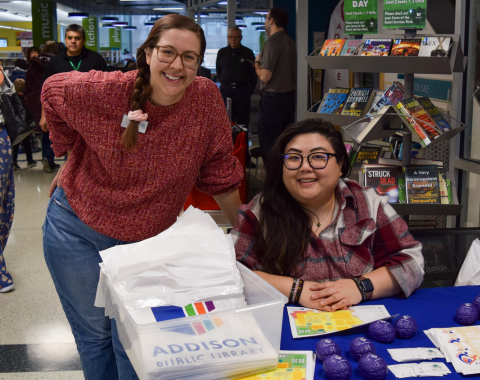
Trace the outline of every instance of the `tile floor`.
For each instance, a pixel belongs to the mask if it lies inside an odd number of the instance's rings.
[[[34,158],[39,162],[35,168],[26,169],[26,161],[21,161],[24,155],[19,155],[19,164],[22,169],[14,172],[16,191],[14,222],[5,252],[6,265],[13,277],[16,289],[8,293],[0,293],[0,380],[32,380],[36,379],[63,380],[84,380],[73,337],[44,261],[42,243],[42,226],[49,199],[49,187],[56,173],[43,173],[40,153],[35,153]],[[250,147],[258,145],[255,136]],[[258,177],[263,175],[261,164]],[[262,182],[257,181],[256,188]]]

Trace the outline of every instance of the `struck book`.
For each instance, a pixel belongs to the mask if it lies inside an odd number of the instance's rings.
[[[440,129],[444,132],[452,129],[451,128],[451,127],[439,111],[431,101],[428,97],[423,97],[417,99],[420,104],[422,105],[425,110],[435,122]]]
[[[418,56],[421,44],[421,39],[394,39],[390,55],[393,56]]]
[[[341,52],[345,42],[345,39],[327,39],[324,44],[320,53],[320,56],[339,56]]]
[[[340,115],[344,108],[350,89],[338,88],[330,89],[318,111],[319,113],[330,114],[335,114]]]
[[[444,57],[448,55],[449,48],[451,43],[451,37],[423,37],[421,41],[421,45],[419,53],[419,56]]]
[[[360,56],[388,56],[392,45],[392,39],[366,39]]]
[[[389,197],[389,203],[397,203],[399,199],[398,176],[399,168],[395,166],[381,165],[364,165],[363,169],[364,173],[364,185],[372,187],[378,192],[379,195],[385,195]]]
[[[440,194],[438,170],[438,166],[434,165],[423,166],[411,165],[403,167],[405,178],[406,193],[407,203],[412,204],[440,204]]]
[[[343,56],[356,56],[360,55],[362,46],[362,40],[360,39],[347,39],[344,45],[340,55]]]
[[[341,114],[351,116],[364,116],[369,108],[374,97],[376,93],[373,88],[354,88],[351,89],[345,105]]]

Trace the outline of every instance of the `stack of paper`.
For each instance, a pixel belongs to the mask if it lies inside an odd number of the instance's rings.
[[[305,380],[314,380],[315,364],[315,353],[311,351],[280,351],[278,367],[274,370],[236,379],[239,380],[275,380],[279,379],[286,380],[296,380],[300,379]]]
[[[437,358],[444,358],[444,356],[439,349],[433,348],[405,348],[403,349],[387,349],[391,356],[394,361],[401,362],[405,362],[425,360],[431,360]]]
[[[409,364],[389,365],[388,368],[397,378],[418,377],[443,376],[452,373],[444,363],[434,362],[432,363],[424,362],[417,364]]]
[[[465,375],[476,374],[480,374],[480,326],[466,326],[468,327],[445,328],[437,328],[424,331],[437,348],[439,348],[444,355],[447,362],[451,362],[457,372]]]

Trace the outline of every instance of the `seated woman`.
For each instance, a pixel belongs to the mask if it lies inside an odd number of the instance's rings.
[[[356,182],[345,179],[349,171],[349,160],[341,135],[330,123],[319,119],[311,119],[298,122],[287,128],[277,140],[266,163],[266,176],[264,190],[248,204],[240,207],[239,218],[232,231],[237,260],[243,263],[289,298],[290,302],[325,311],[332,311],[358,304],[363,301],[393,296],[402,293],[407,298],[423,281],[423,260],[421,244],[413,239],[405,223],[396,213],[388,202],[388,197],[378,195],[373,188],[363,188]]]

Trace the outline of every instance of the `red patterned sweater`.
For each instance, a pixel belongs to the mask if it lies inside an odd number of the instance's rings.
[[[149,101],[144,110],[149,116],[146,134],[139,133],[138,142],[133,151],[126,151],[121,144],[121,135],[124,130],[121,126],[122,116],[130,111],[130,99],[137,71],[123,72],[105,72],[93,71],[86,73],[72,71],[51,76],[43,85],[42,102],[49,127],[52,147],[57,157],[66,155],[67,150],[73,149],[62,176],[62,184],[70,204],[81,220],[96,231],[113,238],[126,241],[138,241],[157,235],[173,224],[193,186],[210,195],[217,195],[238,187],[243,174],[242,166],[232,154],[233,145],[228,118],[220,92],[212,81],[199,77],[189,86],[181,100],[175,104],[167,107],[154,106]]]

